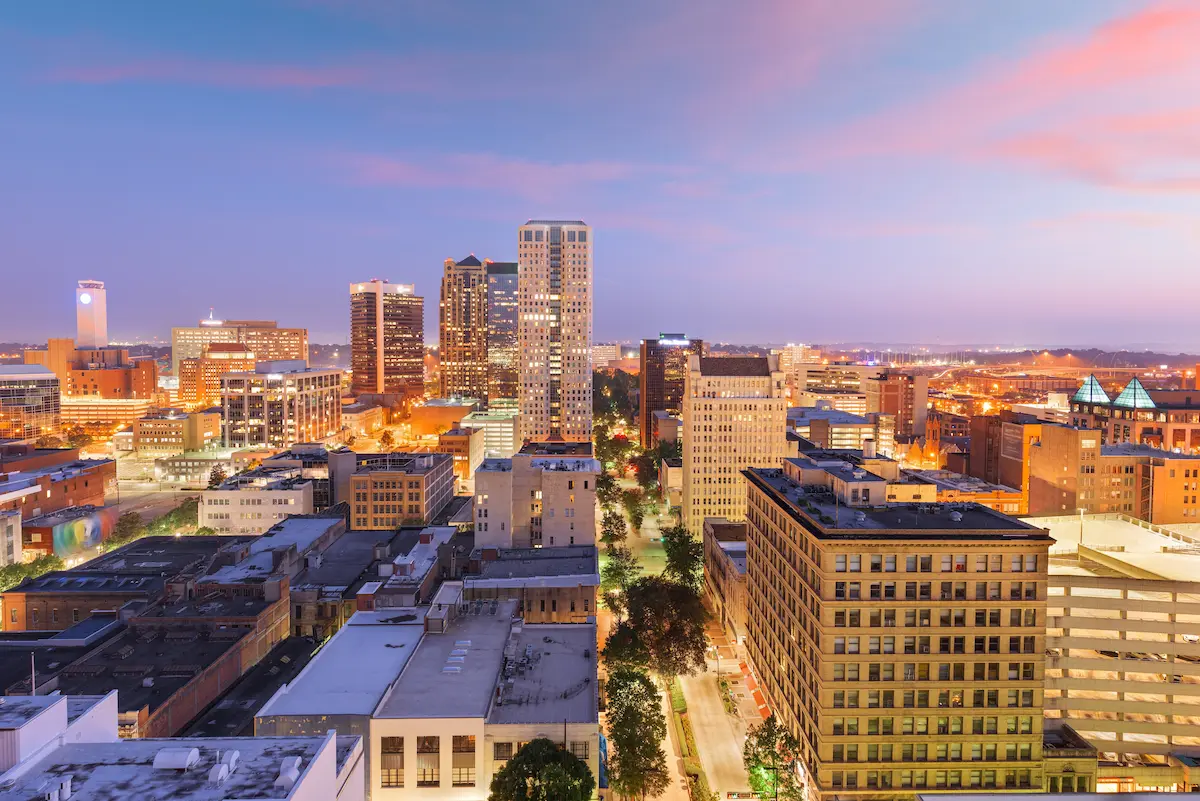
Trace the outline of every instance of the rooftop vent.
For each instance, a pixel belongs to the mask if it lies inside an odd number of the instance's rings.
[[[274,783],[274,787],[283,789],[284,793],[290,793],[295,784],[298,780],[301,766],[303,761],[300,757],[287,757],[282,760],[279,774]]]
[[[240,750],[232,749],[220,755],[219,763],[228,767],[230,774],[236,770],[240,760]]]
[[[196,765],[200,757],[199,748],[165,748],[158,751],[154,758],[153,767],[159,769],[187,770]]]
[[[961,512],[957,511],[952,511],[949,515],[950,521],[957,523],[962,522],[963,516]]]
[[[227,765],[221,764],[216,764],[209,770],[207,779],[209,784],[219,786],[223,785],[230,775],[230,771]]]

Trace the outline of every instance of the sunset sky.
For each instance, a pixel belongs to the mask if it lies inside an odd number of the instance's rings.
[[[1068,345],[1150,343],[1196,348],[1195,300],[1200,294],[1200,2],[912,0],[680,0],[676,2],[419,2],[314,0],[9,4],[0,17],[0,342],[73,335],[73,286],[82,277],[106,281],[113,339],[160,337],[209,313],[309,327],[314,342],[347,341],[349,282],[374,277],[415,284],[426,299],[428,342],[436,342],[436,296],[444,257],[515,258],[516,227],[530,217],[582,219],[595,227],[595,340],[632,339],[678,330],[718,342],[865,341]]]

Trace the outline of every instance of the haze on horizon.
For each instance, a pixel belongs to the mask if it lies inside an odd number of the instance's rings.
[[[713,0],[581,5],[538,2],[519,13],[496,4],[297,0],[248,3],[220,0],[203,4],[23,4],[10,7],[0,25],[0,126],[6,145],[0,152],[0,265],[9,302],[0,321],[0,341],[36,341],[73,334],[73,285],[85,277],[106,281],[113,339],[148,339],[204,317],[264,318],[310,329],[312,342],[345,342],[348,329],[347,283],[375,276],[413,284],[426,299],[427,342],[436,343],[438,285],[444,258],[514,259],[516,228],[529,217],[580,218],[596,229],[596,342],[677,331],[725,342],[977,342],[1120,346],[1125,341],[1198,350],[1187,303],[1200,292],[1200,153],[1194,144],[1200,131],[1200,4],[1177,1],[1059,3],[1017,0],[1004,6],[948,0],[772,0],[738,9]]]

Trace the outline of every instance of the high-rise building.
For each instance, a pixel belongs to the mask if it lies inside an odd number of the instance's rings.
[[[88,280],[80,280],[76,290],[77,330],[76,343],[79,348],[105,348],[108,344],[106,297],[105,285],[102,281]]]
[[[784,376],[778,369],[777,357],[730,357],[714,358],[691,355],[682,403],[683,436],[683,519],[688,529],[699,536],[705,517],[723,517],[736,521],[745,517],[747,496],[742,471],[751,467],[775,467],[787,456],[786,411]]]
[[[359,394],[405,394],[411,401],[424,395],[424,298],[414,295],[415,287],[409,284],[394,284],[378,278],[369,281],[350,284],[352,390]]]
[[[641,444],[644,449],[653,446],[653,424],[655,412],[664,411],[670,414],[678,414],[681,408],[689,356],[706,356],[703,339],[689,339],[683,334],[670,334],[660,333],[658,339],[642,340],[640,352],[640,388],[639,429]]]
[[[61,404],[60,383],[58,377],[46,367],[39,365],[0,365],[0,439],[34,440],[44,435],[53,436],[59,432],[61,425]]]
[[[445,259],[439,308],[440,396],[445,397],[457,396],[480,398],[487,398],[488,336],[488,285],[485,265],[472,254],[459,262],[449,259]]]
[[[581,221],[530,220],[518,230],[520,384],[519,405],[525,435],[534,441],[558,438],[568,441],[590,441],[592,429],[592,266],[593,240],[591,228]]]
[[[748,656],[770,708],[799,742],[811,799],[822,801],[863,793],[905,798],[926,790],[1046,789],[1043,725],[1048,553],[1052,541],[1047,531],[975,504],[925,505],[880,503],[879,475],[800,459],[787,459],[781,468],[748,469],[747,597]]]
[[[190,408],[201,408],[221,403],[221,377],[227,373],[253,371],[258,357],[244,345],[239,343],[215,342],[205,346],[202,357],[186,358],[179,361],[179,402]]]
[[[322,441],[337,433],[341,427],[341,370],[308,368],[304,361],[259,362],[253,372],[235,372],[222,375],[223,440],[226,447],[239,448],[267,447],[287,448],[297,443]]]
[[[215,320],[210,315],[209,319],[199,321],[196,327],[178,327],[172,329],[172,371],[175,376],[180,376],[180,363],[182,359],[203,357],[206,346],[215,343],[240,343],[260,360],[269,361],[294,360],[308,360],[309,354],[308,331],[303,328],[278,328],[276,321],[240,320]]]
[[[865,378],[862,383],[867,399],[867,411],[895,415],[896,435],[899,441],[908,441],[925,435],[926,422],[928,410],[928,376],[891,372],[886,372],[877,376]]]
[[[516,262],[497,262],[487,261],[486,268],[488,287],[487,310],[487,352],[488,368],[486,397],[489,408],[508,407],[516,409],[519,389],[519,372],[520,354],[518,340],[518,266]]]

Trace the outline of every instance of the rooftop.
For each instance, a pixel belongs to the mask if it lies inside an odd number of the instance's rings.
[[[17,365],[0,365],[0,380],[48,379],[56,378],[55,374],[45,366],[19,364]]]
[[[1178,453],[1153,447],[1149,445],[1127,442],[1112,444],[1101,444],[1100,449],[1101,456],[1122,457],[1146,457],[1168,459],[1200,459],[1200,455]]]
[[[223,566],[202,578],[202,582],[229,583],[241,583],[247,579],[264,577],[271,574],[282,562],[290,550],[302,555],[311,550],[318,541],[335,527],[344,526],[343,517],[326,514],[307,515],[296,515],[278,522],[260,536],[250,540],[247,555],[236,563]]]
[[[142,618],[157,619],[254,618],[274,603],[263,599],[241,597],[233,598],[216,594],[210,594],[196,598],[151,606],[140,612],[138,616]]]
[[[438,560],[438,548],[451,540],[457,530],[454,526],[428,527],[421,531],[421,540],[405,554],[395,557],[392,561],[395,572],[385,581],[385,587],[398,587],[402,585],[422,583],[431,570],[436,567]]]
[[[539,624],[522,626],[509,640],[506,662],[502,671],[503,683],[499,698],[490,708],[487,724],[595,723],[598,719],[596,628],[594,624]]]
[[[68,507],[46,514],[24,520],[23,525],[27,527],[51,527],[90,516],[108,507],[99,507],[91,505]]]
[[[479,571],[477,577],[465,577],[469,585],[482,580],[529,579],[537,578],[595,576],[598,572],[597,548],[591,546],[569,546],[552,548],[491,549],[477,548],[471,554],[471,562],[479,562]]]
[[[303,476],[300,468],[289,466],[275,466],[261,465],[225,479],[216,491],[271,490],[286,490],[295,489],[312,480]]]
[[[1194,531],[1174,529],[1168,526],[1157,526],[1129,516],[1117,514],[1075,515],[1023,518],[1026,522],[1047,529],[1055,541],[1050,550],[1051,556],[1060,558],[1060,566],[1051,561],[1051,573],[1069,572],[1074,575],[1130,575],[1141,578],[1193,582],[1200,569],[1200,539]],[[1061,558],[1083,556],[1078,563],[1061,562]]]
[[[424,618],[427,607],[414,608],[394,608],[370,612],[358,612],[329,640],[297,678],[272,698],[258,713],[258,717],[298,715],[371,715],[414,653],[424,633]]]
[[[558,456],[591,457],[593,453],[592,442],[526,442],[518,452],[523,455],[536,456]]]
[[[515,262],[496,262],[488,261],[486,265],[486,271],[488,274],[511,275],[516,275],[518,271],[518,264]]]
[[[813,420],[824,420],[831,424],[844,425],[861,425],[865,426],[872,425],[867,418],[847,412],[829,408],[817,407],[794,407],[787,410],[787,421],[793,425],[800,424],[805,424]]]
[[[525,225],[572,226],[586,226],[587,224],[580,220],[556,220],[534,219],[529,219]]]
[[[905,474],[925,482],[934,484],[940,490],[949,490],[972,493],[1005,492],[1020,494],[1020,490],[998,484],[993,484],[978,478],[947,470],[905,470]]]
[[[225,799],[279,799],[287,795],[274,785],[283,761],[292,758],[300,759],[300,771],[303,776],[326,743],[327,737],[235,737],[231,738],[129,739],[106,743],[72,743],[57,747],[18,778],[15,786],[3,795],[23,799],[45,797],[44,787],[54,785],[70,775],[73,797],[83,801],[123,801],[127,799],[217,801]],[[165,769],[154,765],[156,755],[168,748],[197,751],[198,761],[188,770]],[[341,771],[349,757],[358,750],[360,737],[337,737],[331,744],[336,749],[335,774]],[[238,754],[237,767],[221,785],[208,780],[209,772],[221,755]]]
[[[453,620],[444,634],[429,634],[422,640],[377,711],[377,716],[387,718],[484,718],[487,714],[494,695],[516,609],[516,601],[508,600],[496,603],[470,603],[466,605],[469,611]],[[593,628],[591,637],[594,645],[595,633]]]
[[[747,543],[744,541],[718,541],[718,546],[736,567],[739,573],[745,574],[747,569]]]
[[[19,729],[42,712],[59,701],[59,696],[37,696],[29,697],[11,696],[0,699],[0,730],[10,730]]]
[[[767,357],[699,357],[700,373],[705,376],[722,377],[770,377],[770,363]]]
[[[849,506],[837,501],[834,495],[823,487],[803,487],[778,468],[751,468],[742,472],[745,477],[771,497],[798,522],[820,537],[844,539],[876,539],[881,533],[891,537],[897,531],[912,539],[967,539],[990,538],[1042,539],[1048,534],[1032,525],[973,503],[952,504],[888,504],[873,506]]]
[[[378,545],[387,545],[407,536],[388,530],[348,530],[322,552],[319,563],[311,563],[290,582],[292,592],[321,588],[324,593],[343,592],[351,588],[374,561],[375,550]]]
[[[373,454],[368,458],[360,459],[355,474],[366,474],[378,471],[401,472],[411,475],[427,473],[433,470],[440,465],[452,464],[453,458],[452,454],[434,453],[390,453],[386,454]]]

